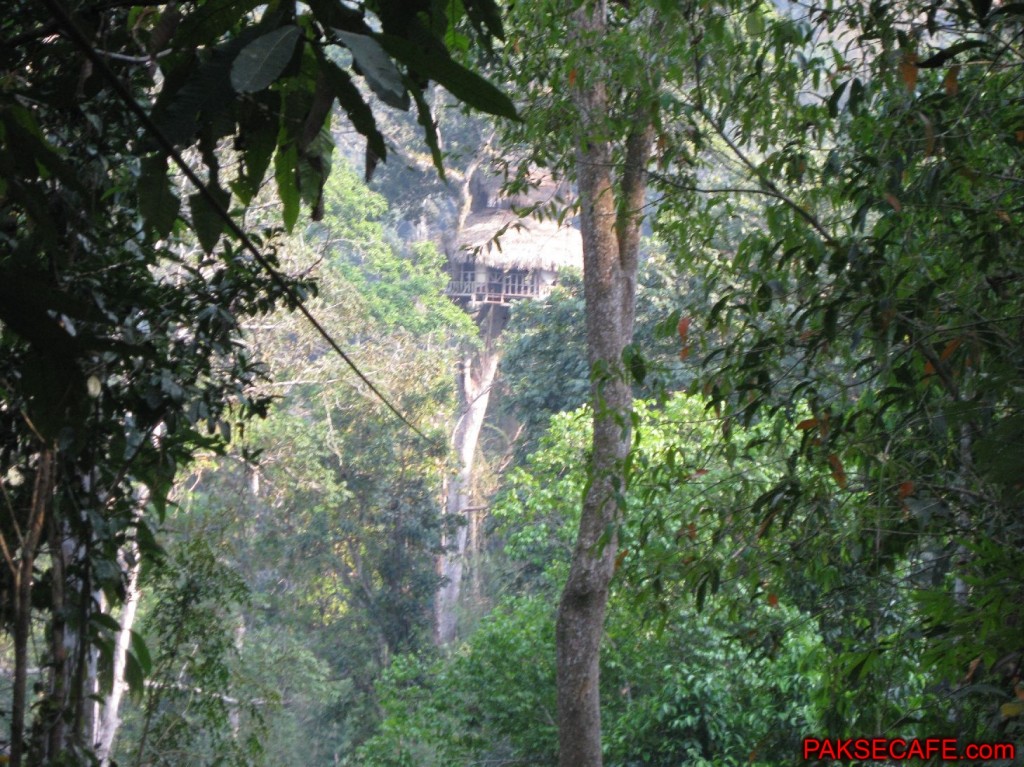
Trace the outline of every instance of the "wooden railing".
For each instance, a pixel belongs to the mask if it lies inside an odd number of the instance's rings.
[[[550,286],[529,281],[513,285],[506,284],[502,281],[493,281],[483,282],[451,280],[446,289],[446,293],[449,297],[458,298],[468,298],[472,300],[489,303],[506,303],[514,299],[529,298],[544,298],[550,293]]]

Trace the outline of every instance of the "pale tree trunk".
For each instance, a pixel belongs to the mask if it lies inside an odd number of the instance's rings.
[[[438,645],[448,644],[456,638],[458,610],[469,534],[469,520],[467,514],[472,502],[473,476],[476,452],[500,358],[497,340],[508,318],[508,307],[485,304],[478,319],[484,348],[464,359],[459,375],[459,418],[452,438],[458,469],[448,480],[445,505],[448,522],[457,524],[453,532],[445,535],[442,540],[443,551],[438,560],[438,573],[444,579],[435,599],[435,640]]]
[[[127,689],[125,671],[131,636],[141,596],[139,585],[139,578],[141,570],[141,557],[137,542],[133,540],[125,548],[126,579],[125,588],[125,599],[119,618],[119,628],[114,645],[112,675],[113,679],[111,692],[104,700],[97,717],[97,729],[95,739],[95,753],[102,767],[109,766],[114,743],[121,721],[119,715],[120,704]]]
[[[607,93],[600,73],[580,72],[575,98],[581,137],[576,157],[584,260],[584,282],[588,354],[594,380],[592,385],[593,437],[589,487],[583,502],[578,539],[556,619],[559,767],[598,767],[602,766],[599,679],[599,659],[606,607],[617,547],[616,526],[620,519],[620,500],[625,491],[624,462],[630,448],[631,385],[622,363],[622,352],[632,339],[640,220],[646,186],[646,166],[651,150],[653,132],[648,115],[639,110],[628,139],[617,186],[613,174],[612,146],[602,128],[609,112]],[[578,35],[587,35],[586,43],[594,46],[605,28],[606,9],[604,2],[589,3],[573,15]]]
[[[39,705],[28,755],[33,763],[48,764],[71,750],[86,748],[94,743],[97,707],[94,697],[99,693],[97,673],[98,649],[89,641],[85,630],[94,614],[105,609],[102,591],[94,586],[91,567],[93,538],[86,517],[81,518],[81,531],[75,532],[68,520],[50,514],[48,547],[51,567],[50,592],[49,654],[45,665],[48,682],[44,705]],[[91,476],[83,475],[78,479],[86,493],[92,490]]]

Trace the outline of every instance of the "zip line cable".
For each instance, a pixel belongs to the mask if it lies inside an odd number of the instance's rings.
[[[317,332],[366,386],[403,424],[428,443],[433,442],[403,414],[369,379],[306,307],[302,298],[260,251],[241,227],[211,193],[208,187],[191,168],[176,148],[135,99],[131,93],[96,50],[57,0],[42,0],[46,6],[65,30],[71,40],[85,55],[112,87],[122,102],[138,119],[144,129],[171,158],[188,180],[197,188],[198,192],[273,281],[293,303],[296,308]]]

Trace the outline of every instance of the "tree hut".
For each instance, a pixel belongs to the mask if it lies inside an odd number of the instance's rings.
[[[540,217],[539,213],[566,196],[567,188],[546,176],[530,183],[526,190],[511,197],[501,195],[501,177],[477,171],[470,183],[470,210],[456,236],[449,242],[447,250],[451,277],[447,291],[450,297],[460,302],[484,304],[507,304],[519,299],[544,298],[557,282],[558,270],[567,267],[582,268],[582,247],[580,233],[568,223],[561,223],[551,215]]]

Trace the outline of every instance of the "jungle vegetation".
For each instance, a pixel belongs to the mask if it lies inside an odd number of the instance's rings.
[[[1024,764],[1024,578],[1024,237],[1024,7],[987,0],[876,1],[584,0],[253,3],[249,0],[16,0],[0,21],[0,759],[12,765],[346,765],[366,767],[779,765],[801,763],[804,737],[933,737],[1016,744],[1018,755],[989,764]],[[446,295],[460,232],[495,178],[493,197],[523,220],[495,233],[489,264],[528,221],[574,227],[582,244],[582,272],[566,267],[536,296],[487,304]]]

